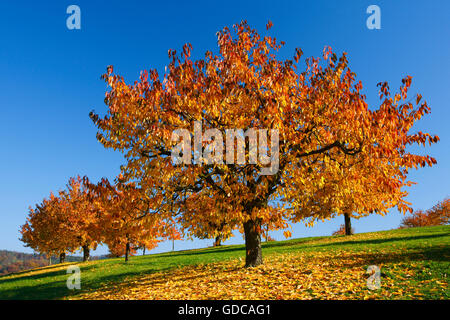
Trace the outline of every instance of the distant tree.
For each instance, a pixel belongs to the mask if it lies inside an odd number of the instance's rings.
[[[66,209],[67,205],[63,200],[64,192],[59,192],[58,196],[52,193],[34,208],[30,208],[26,223],[20,228],[21,236],[20,240],[25,243],[25,246],[29,247],[36,251],[50,256],[54,254],[59,255],[68,251],[74,251],[73,240],[69,235],[69,227],[67,213]]]
[[[346,226],[345,224],[341,224],[338,230],[334,231],[332,234],[332,236],[341,235],[348,235],[346,231]],[[354,234],[354,230],[355,229],[351,228],[351,234]]]
[[[49,255],[59,255],[60,262],[64,262],[66,253],[68,252],[72,253],[81,248],[83,251],[83,261],[89,260],[90,256],[90,249],[95,249],[99,241],[99,222],[98,224],[99,213],[93,204],[93,200],[91,192],[89,188],[90,183],[87,177],[82,178],[79,176],[69,179],[67,186],[67,190],[59,191],[57,195],[51,193],[49,198],[44,200],[34,208],[30,208],[26,223],[21,228],[21,240],[29,247],[33,248],[35,251]]]
[[[19,272],[24,270],[31,269],[48,265],[48,260],[45,256],[37,254],[29,254],[18,252],[4,250],[0,250],[0,275],[16,272]]]
[[[427,226],[442,225],[449,224],[450,214],[450,198],[447,198],[440,202],[439,202],[434,206],[426,211],[418,210],[407,216],[402,219],[400,226],[400,228],[405,228]]]
[[[120,175],[116,180],[116,184],[111,184],[107,179],[103,179],[100,183],[92,187],[96,195],[95,206],[101,213],[101,218],[99,221],[99,225],[101,241],[107,245],[112,256],[125,256],[125,261],[128,261],[130,255],[134,255],[139,247],[149,249],[156,247],[161,238],[167,238],[169,232],[166,224],[161,220],[161,216],[155,214],[152,210],[154,202],[159,200],[145,194],[142,189],[137,188],[134,183],[122,183]]]
[[[232,233],[236,226],[231,217],[233,216],[233,206],[227,203],[226,199],[217,202],[213,199],[208,197],[201,198],[201,195],[192,195],[199,201],[193,201],[186,204],[185,210],[191,214],[180,215],[177,220],[177,221],[184,231],[184,234],[190,239],[195,236],[200,239],[214,239],[213,246],[219,246],[233,235]],[[203,216],[196,214],[196,212],[201,212],[208,213]]]
[[[65,200],[67,204],[68,213],[67,214],[70,231],[68,232],[66,236],[71,236],[74,242],[73,245],[77,249],[81,247],[83,251],[83,261],[86,261],[90,259],[90,248],[95,250],[100,241],[100,234],[101,230],[100,225],[100,210],[95,206],[94,201],[95,195],[90,188],[91,184],[89,180],[86,176],[82,178],[78,176],[74,178],[70,178],[65,195]]]

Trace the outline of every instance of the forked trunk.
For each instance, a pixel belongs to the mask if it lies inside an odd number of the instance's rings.
[[[60,263],[64,263],[65,261],[66,255],[63,251],[61,254],[60,252],[59,260],[60,258]]]
[[[84,245],[82,246],[83,250],[83,262],[89,261],[90,257],[90,252],[89,245]]]
[[[260,229],[261,225],[260,221],[249,220],[244,223],[245,242],[246,248],[246,260],[245,267],[254,267],[262,264],[263,262],[262,258],[261,243],[261,231]]]
[[[345,235],[351,235],[352,233],[351,220],[350,215],[349,213],[345,213],[344,215],[345,219]]]

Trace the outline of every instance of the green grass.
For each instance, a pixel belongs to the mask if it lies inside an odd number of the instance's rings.
[[[422,299],[450,299],[449,290],[435,290],[433,283],[437,281],[447,283],[450,269],[450,225],[418,228],[404,229],[358,234],[352,236],[314,237],[263,243],[263,256],[288,253],[313,253],[318,251],[334,253],[341,251],[352,251],[364,259],[364,268],[373,263],[383,263],[382,277],[391,279],[406,286],[421,286]],[[128,263],[123,262],[123,258],[100,260],[78,264],[81,270],[81,290],[69,290],[66,286],[67,275],[66,268],[70,263],[31,270],[0,277],[0,299],[62,299],[97,290],[106,284],[113,285],[151,273],[164,271],[170,273],[171,269],[191,265],[205,264],[241,258],[241,262],[236,261],[242,265],[245,253],[243,244],[213,248],[209,248],[132,257]]]

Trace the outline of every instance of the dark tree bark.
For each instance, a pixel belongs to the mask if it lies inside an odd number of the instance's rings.
[[[244,223],[245,242],[246,248],[246,260],[245,267],[254,267],[262,264],[263,262],[262,258],[261,241],[261,229],[260,231],[261,223],[259,220],[249,220]]]
[[[345,235],[352,235],[352,231],[350,214],[349,213],[345,213],[344,215],[345,221]]]
[[[128,262],[129,258],[130,247],[130,243],[128,241],[126,244],[125,258],[125,262]]]
[[[146,247],[144,245],[143,250],[143,255],[145,255],[146,251]]]
[[[216,237],[214,243],[214,247],[219,246],[221,246],[222,236],[220,235]]]
[[[61,254],[60,252],[59,260],[60,258],[60,263],[64,263],[65,261],[66,255],[63,251]]]
[[[83,250],[83,262],[89,261],[90,257],[90,252],[89,245],[84,245],[82,246]]]

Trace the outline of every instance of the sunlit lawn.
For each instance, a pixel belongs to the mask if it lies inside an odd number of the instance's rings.
[[[244,268],[244,245],[237,245],[132,257],[128,263],[123,262],[123,258],[100,260],[78,264],[81,270],[81,290],[69,290],[66,285],[68,263],[0,277],[0,299],[7,299],[216,299],[445,299],[449,299],[448,276],[450,269],[450,226],[438,226],[367,233],[348,236],[303,238],[291,240],[263,243],[264,266],[250,269]],[[367,268],[370,264],[381,267],[381,288],[373,291],[367,288]]]

